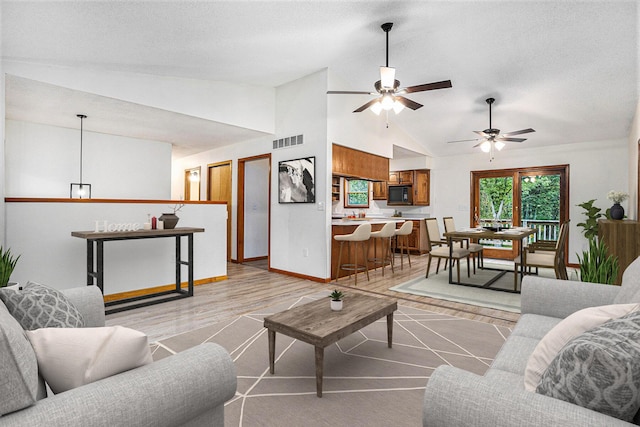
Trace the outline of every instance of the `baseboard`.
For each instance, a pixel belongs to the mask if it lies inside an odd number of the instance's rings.
[[[147,288],[119,293],[106,295],[103,298],[105,302],[109,302],[119,300],[135,297],[143,296],[160,292],[170,291],[175,289],[175,284],[168,285],[164,285],[150,288]],[[197,286],[223,280],[227,280],[229,276],[225,275],[224,276],[220,276],[209,278],[194,280],[194,286]],[[185,289],[189,287],[187,282],[181,282],[181,288]]]
[[[285,275],[294,277],[308,280],[320,283],[327,283],[331,281],[331,278],[322,278],[311,276],[301,274],[273,268],[269,268],[269,271]]]

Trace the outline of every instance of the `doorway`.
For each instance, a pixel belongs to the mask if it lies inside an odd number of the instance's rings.
[[[237,262],[242,263],[252,261],[266,261],[267,268],[269,268],[270,234],[270,215],[271,163],[271,154],[266,154],[238,160],[238,198],[237,229]]]
[[[185,170],[185,181],[184,200],[188,200],[197,201],[201,200],[201,167],[197,167],[188,169]]]
[[[207,200],[212,201],[225,201],[227,205],[227,261],[231,260],[231,239],[232,183],[232,164],[231,160],[207,165],[208,172],[207,177],[207,184],[208,191],[207,196]]]
[[[483,171],[472,171],[471,218],[471,226],[524,226],[536,229],[536,234],[530,237],[531,240],[557,240],[559,232],[559,225],[569,217],[569,165],[551,166]],[[517,256],[520,243],[507,240],[481,240],[486,258],[491,258],[512,260]]]

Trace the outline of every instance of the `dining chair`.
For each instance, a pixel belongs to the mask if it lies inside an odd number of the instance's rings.
[[[445,270],[447,267],[447,263],[451,255],[452,264],[448,267],[452,269],[455,262],[457,269],[457,281],[460,282],[460,261],[463,257],[467,259],[467,265],[468,275],[470,278],[470,265],[469,261],[470,255],[470,251],[463,247],[457,245],[449,246],[446,241],[441,238],[440,232],[436,218],[425,218],[426,227],[427,245],[429,249],[428,256],[428,263],[425,278],[428,278],[432,259],[434,257],[438,258],[436,270],[436,274],[438,274],[441,258],[445,259]]]
[[[527,274],[527,269],[531,275],[531,267],[536,268],[536,275],[538,268],[548,268],[553,269],[557,279],[568,280],[568,276],[565,261],[565,249],[569,231],[569,219],[561,223],[557,241],[553,242],[553,246],[550,245],[550,241],[546,240],[531,243],[527,248],[523,248],[521,257],[520,255],[514,259],[514,290],[517,290],[519,266],[524,263],[525,274]]]
[[[483,252],[483,245],[476,243],[470,242],[470,239],[464,238],[458,240],[463,242],[466,248],[470,252],[473,259],[473,269],[474,275],[476,272],[476,260],[479,269],[484,267]],[[456,229],[453,217],[443,217],[443,221],[444,225],[445,233],[450,232],[456,231]]]

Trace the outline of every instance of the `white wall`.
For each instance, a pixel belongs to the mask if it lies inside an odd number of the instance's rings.
[[[329,160],[330,150],[327,146],[327,132],[326,69],[276,88],[276,133],[272,136],[253,140],[174,160],[172,170],[172,198],[179,198],[183,191],[183,170],[199,166],[205,171],[207,164],[232,160],[232,259],[237,258],[237,159],[272,153],[271,190],[271,216],[270,267],[277,269],[323,279],[330,276],[330,213],[331,200],[329,188],[331,178]],[[316,204],[278,204],[278,161],[301,158],[315,155],[316,167],[315,174]],[[300,134],[304,135],[304,145],[272,150],[272,140]],[[203,195],[207,191],[206,182],[203,182]],[[304,249],[308,249],[308,256],[304,256]]]
[[[6,120],[5,164],[6,170],[5,193],[7,197],[34,197],[69,198],[70,182],[79,183],[80,153],[80,132],[78,119],[78,129],[69,129],[39,124]],[[92,185],[92,198],[151,199],[170,199],[171,144],[83,131],[83,181]]]
[[[606,197],[609,190],[628,191],[628,145],[626,139],[616,140],[587,142],[576,144],[560,145],[553,147],[511,150],[503,149],[490,164],[487,154],[479,152],[473,155],[450,156],[434,158],[431,173],[432,188],[431,198],[432,216],[439,218],[446,216],[453,216],[457,227],[468,227],[470,207],[470,171],[570,164],[569,184],[570,188],[569,201],[571,226],[570,231],[568,256],[571,263],[577,262],[576,252],[581,253],[587,242],[577,224],[585,219],[582,208],[575,205],[596,198],[595,206],[602,208],[603,213],[612,204]],[[623,204],[626,210],[628,205]]]
[[[639,155],[640,133],[640,101],[639,99],[632,124],[628,140],[628,153],[629,181],[628,185],[630,198],[626,206],[625,213],[629,219],[637,220],[639,217],[637,210],[638,194],[638,163]]]
[[[245,197],[244,222],[244,258],[250,258],[263,257],[268,255],[268,237],[269,217],[268,213],[269,205],[269,180],[270,168],[269,159],[263,158],[245,162],[245,189],[244,193]]]
[[[159,216],[168,210],[167,204],[137,203],[82,203],[78,202],[56,203],[13,203],[6,203],[7,227],[6,243],[13,253],[21,255],[11,279],[24,284],[28,280],[40,282],[59,289],[86,285],[86,240],[70,236],[72,231],[90,231],[95,229],[95,220],[107,220],[112,223],[145,222],[149,213]],[[175,282],[175,238],[160,238],[109,242],[104,242],[104,295],[171,284]],[[226,245],[219,244],[219,236],[226,236],[226,206],[222,204],[187,204],[178,213],[180,227],[202,227],[206,232],[194,234],[194,280],[226,276]],[[182,241],[183,259],[186,260],[187,241],[184,237]],[[182,281],[187,281],[187,270],[185,266],[182,271]]]

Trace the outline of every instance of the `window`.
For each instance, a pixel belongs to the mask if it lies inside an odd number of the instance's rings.
[[[351,180],[347,179],[345,182],[345,207],[358,208],[369,208],[369,181],[363,180]]]

